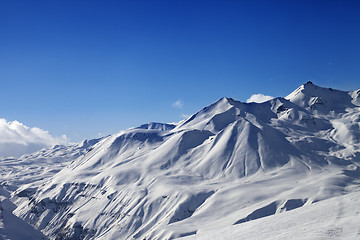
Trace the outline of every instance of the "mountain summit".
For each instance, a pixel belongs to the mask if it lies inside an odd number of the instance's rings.
[[[353,108],[357,106],[360,106],[360,102],[358,100],[359,95],[359,91],[354,91],[348,92],[337,90],[330,88],[325,88],[315,85],[310,81],[302,85],[293,92],[285,98],[301,107],[313,110],[319,113],[327,114],[331,111],[335,113],[345,112],[347,108]]]
[[[319,87],[308,81],[284,98],[279,97],[263,103],[245,103],[224,97],[177,124],[150,123],[89,143],[78,158],[73,157],[61,171],[37,183],[24,184],[14,192],[12,200],[18,205],[14,213],[31,224],[47,236],[54,239],[169,239],[193,235],[211,229],[244,224],[251,221],[309,205],[343,194],[356,186],[360,173],[360,109],[359,90],[349,92]],[[46,156],[39,153],[24,158],[33,162],[52,156],[48,151]],[[64,147],[62,157],[75,156],[71,149]]]

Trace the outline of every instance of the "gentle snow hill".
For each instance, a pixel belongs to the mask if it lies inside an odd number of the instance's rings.
[[[263,103],[243,103],[230,98],[223,98],[177,124],[150,123],[103,138],[74,159],[66,147],[62,150],[69,159],[59,172],[50,174],[43,180],[36,183],[21,186],[13,191],[11,199],[18,207],[12,212],[51,239],[171,239],[188,236],[209,236],[214,229],[241,229],[268,218],[281,223],[285,217],[294,222],[297,215],[304,222],[303,214],[316,208],[316,216],[325,221],[320,215],[325,211],[328,201],[359,191],[360,167],[360,90],[347,92],[316,86],[309,81],[284,98],[276,98]],[[23,168],[13,165],[14,170],[8,176],[24,175]],[[357,212],[341,220],[344,225],[348,219],[360,219]],[[248,238],[256,239],[257,233],[248,232]],[[36,168],[37,164],[36,156],[32,165]],[[38,157],[40,163],[48,158]],[[285,235],[294,239],[298,236]],[[35,179],[42,174],[34,174]],[[299,227],[307,225],[299,223]],[[225,230],[229,235],[232,231]]]

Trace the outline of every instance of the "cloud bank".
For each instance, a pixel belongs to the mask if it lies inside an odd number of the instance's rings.
[[[54,145],[60,144],[64,144],[68,143],[68,138],[64,135],[59,138],[54,137],[48,132],[36,127],[30,128],[21,123],[17,121],[8,122],[4,119],[0,119],[0,157],[10,157],[8,156],[18,157],[26,153],[31,153],[45,147],[50,147]]]
[[[260,94],[254,94],[245,102],[250,103],[252,102],[259,103],[265,102],[274,98],[274,97],[266,95]]]

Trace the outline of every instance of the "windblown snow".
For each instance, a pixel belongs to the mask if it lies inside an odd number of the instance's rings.
[[[7,239],[171,239],[179,238],[190,239],[329,239],[360,239],[360,233],[360,166],[360,90],[348,92],[316,86],[309,81],[284,98],[275,98],[262,103],[243,103],[230,98],[223,98],[177,124],[150,123],[103,138],[66,146],[57,146],[17,158],[6,158],[1,160],[0,207],[0,238]],[[15,225],[22,226],[23,231],[16,231]]]

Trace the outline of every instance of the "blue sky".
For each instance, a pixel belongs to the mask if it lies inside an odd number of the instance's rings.
[[[181,116],[191,114],[224,96],[246,101],[252,94],[259,93],[274,96],[285,96],[301,84],[310,80],[318,85],[346,90],[360,89],[360,1],[321,0],[309,1],[147,1],[32,1],[0,0],[0,117],[10,121],[17,120],[31,127],[36,126],[49,131],[54,136],[65,134],[73,141],[96,137],[100,134],[109,134],[150,121],[173,122],[181,120]],[[172,106],[180,100],[183,106]]]

